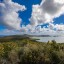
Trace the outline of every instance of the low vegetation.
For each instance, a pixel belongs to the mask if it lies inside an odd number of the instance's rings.
[[[19,39],[12,40],[14,39],[9,40],[5,39],[0,39],[0,64],[64,64],[64,44],[59,43],[55,43],[57,42],[53,40],[50,42],[49,40],[47,43],[43,42],[44,43],[38,42],[29,38],[20,38],[22,39],[17,40]]]

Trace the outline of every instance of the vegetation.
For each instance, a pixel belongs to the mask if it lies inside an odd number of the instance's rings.
[[[42,42],[44,43],[38,42],[29,38],[27,38],[23,37],[25,38],[15,39],[9,39],[9,37],[7,41],[7,38],[4,38],[0,39],[0,64],[64,64],[64,44],[59,43],[55,43],[57,42],[53,40],[51,42],[49,41],[46,43]]]

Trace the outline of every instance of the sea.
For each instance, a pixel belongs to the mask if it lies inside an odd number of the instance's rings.
[[[58,37],[32,37],[32,39],[36,39],[36,41],[42,42],[46,42],[54,40],[58,43],[64,43],[64,36],[60,36]]]

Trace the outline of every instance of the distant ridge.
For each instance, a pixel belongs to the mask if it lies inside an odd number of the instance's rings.
[[[24,34],[22,35],[0,35],[0,39],[2,37],[58,37],[58,35],[34,35]]]
[[[0,35],[0,37],[4,37],[4,35]]]

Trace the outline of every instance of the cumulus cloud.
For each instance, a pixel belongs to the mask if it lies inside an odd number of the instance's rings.
[[[58,31],[64,31],[64,25],[62,24],[58,25],[60,24],[56,24],[55,27]]]
[[[64,1],[62,0],[42,0],[42,2],[41,2],[39,6],[39,4],[35,5],[32,6],[32,11],[31,18],[28,20],[30,20],[30,24],[26,25],[27,26],[23,25],[22,24],[22,28],[21,25],[20,25],[22,21],[22,20],[23,19],[19,18],[19,14],[18,11],[22,11],[26,10],[25,6],[19,4],[14,2],[11,1],[13,0],[2,0],[4,1],[0,3],[0,25],[2,25],[9,29],[21,30],[20,31],[20,32],[7,30],[6,34],[7,33],[12,33],[12,34],[16,33],[16,34],[21,32],[26,33],[30,33],[28,32],[35,34],[36,33],[49,34],[53,34],[51,33],[55,34],[56,32],[56,35],[58,31],[64,31],[64,25],[60,24],[55,24],[54,26],[53,21],[54,23],[53,19],[58,17],[63,14],[64,14]],[[41,25],[44,24],[45,24],[48,23],[49,24],[48,27],[43,27],[42,29]],[[4,33],[6,31],[5,29]],[[55,30],[57,31],[54,31]]]
[[[64,1],[62,0],[42,0],[41,4],[39,5],[33,5],[32,8],[32,12],[30,20],[31,24],[31,25],[38,26],[36,25],[41,25],[41,24],[53,22],[53,19],[58,17],[63,14],[64,14]]]
[[[22,25],[22,27],[20,31],[22,32],[26,32],[30,33],[31,31],[31,33],[35,32],[35,27],[29,24],[28,25],[24,26],[26,25]]]
[[[55,29],[57,31],[64,31],[64,24],[55,24],[55,25],[50,23],[48,27],[51,29]]]
[[[23,19],[19,18],[19,14],[18,11],[22,11],[26,10],[25,6],[23,5],[17,4],[19,3],[12,2],[12,0],[2,0],[4,1],[0,3],[0,25],[2,25],[9,29],[13,29],[20,30],[21,29],[21,25],[20,25],[22,20]]]
[[[5,29],[0,31],[0,35],[6,35],[4,36],[9,35],[16,35],[25,34],[17,30],[13,30]]]

